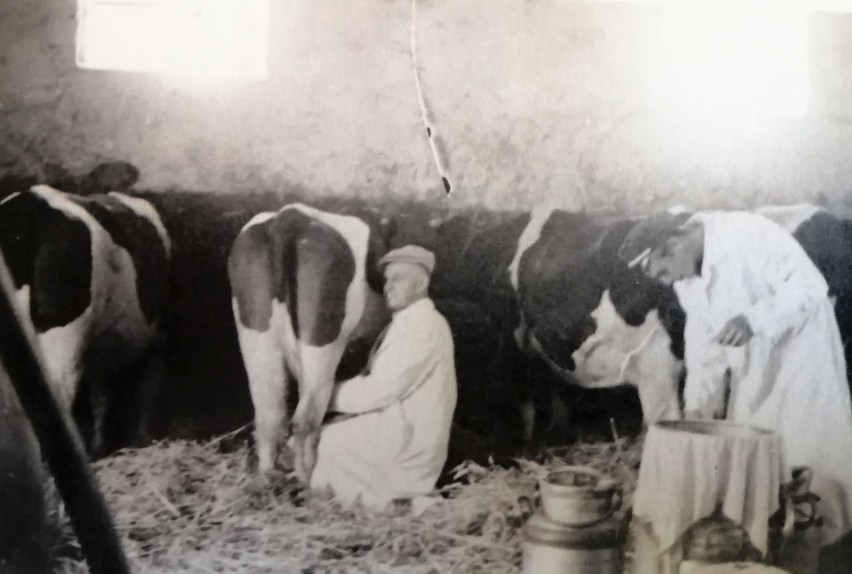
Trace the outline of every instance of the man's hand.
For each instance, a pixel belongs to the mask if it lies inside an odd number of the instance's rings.
[[[717,336],[713,340],[721,345],[738,347],[744,345],[753,337],[754,333],[748,321],[744,315],[738,315],[728,321]]]

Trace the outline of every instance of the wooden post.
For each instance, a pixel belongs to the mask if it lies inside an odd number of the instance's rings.
[[[129,574],[129,570],[108,509],[88,464],[88,458],[81,441],[70,420],[69,414],[63,412],[57,404],[32,331],[16,309],[14,284],[4,258],[0,252],[0,285],[3,291],[0,300],[0,360],[5,367],[20,402],[31,424],[66,506],[67,510],[92,574]]]

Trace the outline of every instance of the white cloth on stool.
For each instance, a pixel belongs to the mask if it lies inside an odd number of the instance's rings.
[[[779,495],[782,477],[781,445],[778,435],[769,432],[753,433],[749,436],[737,435],[735,430],[723,436],[704,435],[653,425],[646,436],[633,510],[634,517],[649,525],[658,540],[660,554],[669,554],[672,559],[680,560],[679,548],[675,546],[689,527],[697,521],[710,515],[721,504],[723,514],[744,528],[755,547],[765,554],[767,549],[769,517],[779,508]]]
[[[794,466],[810,466],[814,474],[811,490],[822,498],[818,508],[825,517],[823,544],[831,543],[852,528],[852,413],[843,346],[825,280],[800,245],[787,231],[761,216],[747,213],[710,213],[693,216],[704,224],[704,255],[701,277],[675,283],[675,289],[687,316],[685,332],[687,377],[685,388],[685,411],[713,412],[723,398],[724,374],[729,368],[733,377],[726,419],[776,431],[781,436],[787,481]],[[746,316],[755,334],[743,347],[725,347],[712,342],[727,320],[739,314]]]
[[[380,509],[393,499],[425,494],[433,489],[447,458],[450,429],[457,396],[453,341],[448,324],[429,299],[422,299],[395,314],[371,362],[370,373],[352,378],[337,385],[329,410],[358,416],[327,425],[321,430],[317,464],[311,479],[311,489],[331,488],[336,498],[347,506],[360,498],[365,506]]]

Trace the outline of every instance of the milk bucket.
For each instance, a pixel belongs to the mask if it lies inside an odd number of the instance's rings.
[[[560,524],[576,527],[589,526],[607,519],[621,506],[622,493],[617,484],[591,468],[575,466],[564,466],[549,472],[540,483],[540,494],[542,510],[547,517]]]

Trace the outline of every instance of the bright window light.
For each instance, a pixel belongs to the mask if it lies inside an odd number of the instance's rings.
[[[77,63],[81,68],[155,73],[182,77],[251,80],[265,79],[267,71],[268,0],[78,0]]]
[[[666,4],[658,42],[657,67],[651,75],[652,89],[662,112],[669,114],[703,119],[713,122],[740,124],[779,116],[792,117],[802,116],[807,111],[808,91],[808,12],[779,2],[693,2]]]

